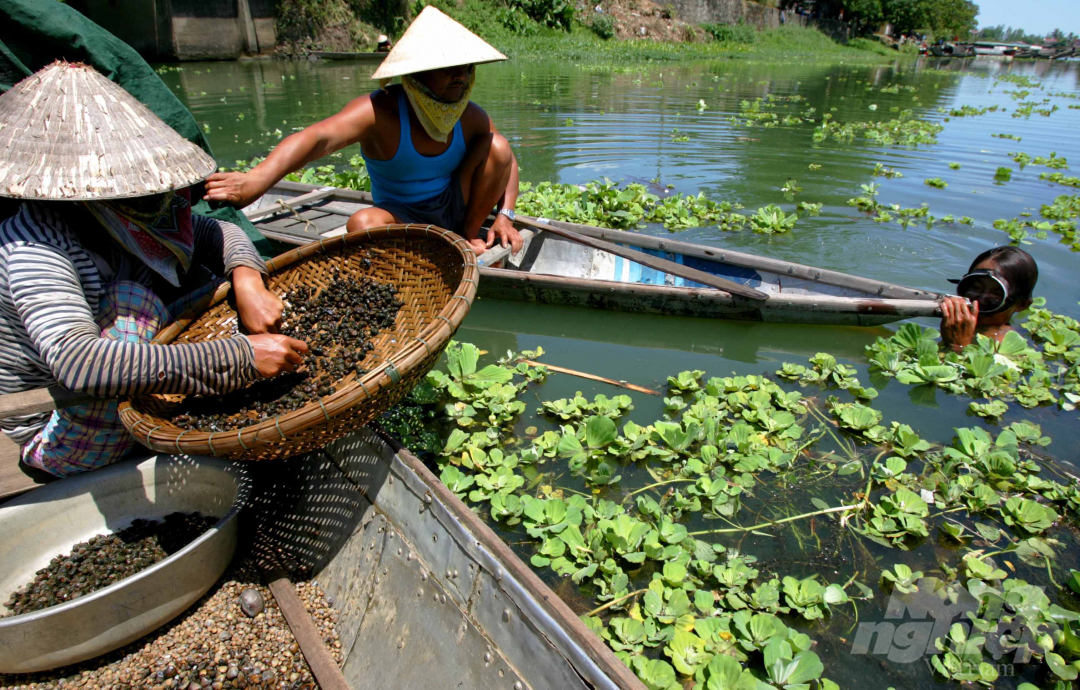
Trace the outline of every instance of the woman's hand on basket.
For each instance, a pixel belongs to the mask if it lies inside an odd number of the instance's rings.
[[[231,273],[238,315],[248,332],[252,334],[276,333],[280,326],[284,305],[281,299],[265,287],[262,274],[248,267],[238,267]]]
[[[293,372],[302,362],[302,356],[308,352],[308,346],[305,342],[282,335],[276,334],[258,334],[247,337],[254,348],[255,364],[261,375],[265,378],[272,377],[284,372]]]

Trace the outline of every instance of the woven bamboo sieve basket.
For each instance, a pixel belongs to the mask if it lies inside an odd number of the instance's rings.
[[[309,244],[267,261],[270,289],[280,296],[301,284],[320,290],[337,277],[365,277],[396,286],[402,305],[392,329],[385,329],[371,341],[374,347],[360,364],[367,372],[358,378],[354,372],[338,383],[336,392],[294,411],[237,430],[212,432],[186,430],[170,422],[171,412],[184,398],[179,395],[138,396],[119,405],[122,422],[137,440],[154,451],[245,460],[281,459],[321,448],[376,418],[399,401],[434,365],[471,306],[477,290],[478,270],[474,254],[463,237],[434,226],[394,225],[366,230]],[[198,308],[202,313],[189,312],[162,330],[152,341],[159,344],[196,342],[234,335],[238,316],[227,298],[230,286],[226,283]]]

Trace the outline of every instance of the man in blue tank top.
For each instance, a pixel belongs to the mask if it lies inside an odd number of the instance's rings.
[[[353,100],[340,112],[284,139],[258,166],[246,173],[217,173],[207,178],[205,199],[243,207],[260,197],[288,173],[352,144],[359,143],[371,177],[374,206],[355,213],[346,224],[349,232],[392,223],[419,223],[436,225],[463,234],[478,255],[498,242],[518,252],[523,242],[512,222],[518,191],[518,164],[510,146],[483,109],[469,100],[475,76],[475,65],[507,58],[460,24],[429,5],[420,13],[372,77],[380,80],[380,90]],[[478,238],[481,226],[494,209],[497,215],[486,240]],[[400,77],[401,85],[389,85],[393,77]]]

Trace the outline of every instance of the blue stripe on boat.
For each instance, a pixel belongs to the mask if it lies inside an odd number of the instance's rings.
[[[679,254],[672,254],[659,250],[627,245],[620,245],[654,256],[671,260],[677,263],[751,287],[759,287],[762,283],[760,274],[755,269],[724,264],[696,257],[689,257]],[[616,256],[613,280],[620,282],[655,285],[666,285],[665,273]],[[705,288],[710,286],[675,276],[672,285],[679,287]],[[624,270],[628,280],[623,280]]]

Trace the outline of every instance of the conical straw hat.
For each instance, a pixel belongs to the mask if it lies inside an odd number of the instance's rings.
[[[434,7],[428,5],[412,23],[372,76],[372,79],[387,79],[398,76],[448,67],[506,60],[505,56],[478,36]]]
[[[187,187],[204,179],[216,169],[216,161],[199,147],[187,141],[129,93],[87,65],[58,61],[29,76],[0,97],[0,196],[48,200],[100,200],[144,196]]]

